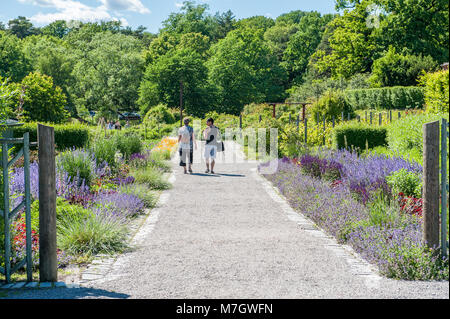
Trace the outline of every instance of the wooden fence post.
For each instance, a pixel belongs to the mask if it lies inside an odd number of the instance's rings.
[[[305,117],[304,124],[304,130],[305,144],[307,144],[307,120]]]
[[[448,125],[447,120],[443,118],[441,125],[441,244],[442,256],[445,257],[447,256],[447,209],[447,198],[448,188],[447,179],[448,181],[447,162],[448,159],[447,154],[447,149],[448,129]]]
[[[423,240],[429,248],[437,248],[439,245],[439,189],[439,121],[423,124]]]
[[[379,113],[379,126],[383,125],[382,124],[382,113]]]
[[[38,147],[39,169],[39,222],[40,236],[39,240],[40,282],[57,282],[57,257],[56,234],[56,178],[55,155],[55,149],[54,128],[38,124]]]
[[[326,122],[326,118],[324,114],[323,117],[323,145],[325,145],[325,138]]]
[[[240,114],[239,119],[239,128],[242,129],[242,114]]]
[[[296,121],[297,131],[298,133],[299,131],[299,124],[300,120],[300,116],[298,113]]]
[[[373,114],[374,113],[370,112],[370,124],[372,124]]]

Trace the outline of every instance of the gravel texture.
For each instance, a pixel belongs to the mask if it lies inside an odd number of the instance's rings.
[[[444,298],[449,299],[449,282],[410,282],[387,279],[380,276],[347,247],[343,247],[315,227],[310,221],[291,210],[283,199],[255,170],[256,163],[218,163],[214,175],[204,175],[205,166],[201,164],[194,164],[194,175],[184,175],[176,164],[177,158],[173,161],[175,178],[174,187],[165,193],[164,203],[149,215],[136,237],[134,250],[119,256],[109,272],[103,279],[90,282],[84,287],[77,289],[54,289],[14,292],[9,293],[7,298]],[[227,144],[226,151],[231,152],[233,144]],[[199,150],[193,155],[198,157],[203,153]]]

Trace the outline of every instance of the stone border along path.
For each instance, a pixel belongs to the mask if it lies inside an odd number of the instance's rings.
[[[376,268],[366,262],[348,246],[341,245],[301,213],[294,211],[273,185],[258,173],[254,161],[235,164],[221,163],[219,155],[215,176],[203,174],[205,165],[194,163],[194,175],[184,175],[178,165],[178,155],[172,159],[174,188],[162,193],[159,204],[144,220],[132,240],[135,249],[118,256],[114,261],[102,268],[101,275],[80,283],[80,289],[61,289],[23,290],[10,298],[259,298],[449,298],[449,281],[437,282],[400,281],[385,278],[379,275]],[[243,159],[242,147],[235,152],[237,158]],[[231,152],[234,144],[227,142],[226,151]],[[193,155],[197,158],[202,155],[202,147]]]

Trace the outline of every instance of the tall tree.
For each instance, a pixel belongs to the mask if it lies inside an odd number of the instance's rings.
[[[134,37],[118,34],[108,31],[95,34],[90,41],[83,46],[79,46],[75,52],[78,61],[75,66],[73,72],[75,79],[72,91],[76,98],[76,103],[78,108],[86,107],[90,110],[98,110],[106,113],[108,112],[112,114],[118,110],[135,110],[138,96],[138,88],[143,74],[144,62],[141,56],[141,52],[142,48],[140,42]]]
[[[299,82],[303,74],[306,70],[310,56],[314,53],[320,42],[326,26],[335,16],[330,14],[322,17],[320,13],[316,12],[309,12],[304,14],[297,26],[298,30],[289,40],[289,41],[286,45],[286,49],[283,53],[283,67],[285,67],[289,74],[289,81]]]
[[[70,29],[67,25],[67,24],[65,20],[58,20],[54,22],[53,22],[46,26],[42,28],[41,27],[41,32],[46,35],[62,38],[67,35],[70,31]]]
[[[367,24],[367,20],[369,13],[367,9],[368,3],[363,3],[356,6],[354,10],[350,11],[346,11],[343,15],[335,19],[328,24],[325,33],[328,44],[328,50],[318,49],[311,57],[313,68],[320,73],[329,72],[333,78],[337,78],[341,77],[345,78],[349,78],[357,73],[364,73],[370,71],[376,51],[376,45],[374,31],[375,29]]]
[[[8,34],[4,31],[0,31],[0,76],[4,77],[8,77],[15,82],[19,82],[32,70],[31,65],[28,59],[26,58],[21,49],[22,44],[20,40],[16,36]]]
[[[243,108],[244,105],[252,102],[279,101],[284,98],[283,84],[286,74],[280,66],[276,58],[271,52],[268,46],[263,39],[264,28],[258,29],[247,27],[242,27],[230,32],[227,37],[221,40],[211,48],[212,55],[207,64],[209,69],[210,82],[218,86],[219,102],[220,107],[218,111],[234,114],[239,114]]]
[[[149,64],[146,70],[145,75],[140,87],[140,96],[139,101],[141,113],[145,113],[152,107],[162,102],[173,108],[179,106],[181,85],[183,92],[183,106],[187,113],[192,115],[201,116],[208,112],[212,106],[214,97],[213,88],[209,86],[207,79],[207,69],[204,64],[204,58],[199,53],[192,49],[188,48],[177,47],[159,58],[155,63]]]
[[[8,25],[8,32],[15,35],[19,38],[22,39],[28,36],[36,34],[39,34],[39,29],[35,28],[31,22],[30,21],[30,20],[25,17],[21,16],[19,16],[19,17],[15,19],[9,20]]]

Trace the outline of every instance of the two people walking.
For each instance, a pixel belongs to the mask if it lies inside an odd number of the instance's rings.
[[[180,160],[180,164],[184,169],[184,173],[187,174],[187,172],[192,173],[193,154],[194,148],[197,149],[197,143],[193,128],[189,125],[190,121],[189,117],[183,120],[184,126],[179,129],[178,137]],[[222,150],[222,145],[224,144],[218,142],[221,138],[220,131],[214,124],[214,119],[210,118],[206,121],[207,127],[202,134],[203,138],[206,142],[204,155],[206,164],[206,173],[216,174],[214,172],[215,161],[218,150]],[[188,164],[188,169],[186,168]]]

